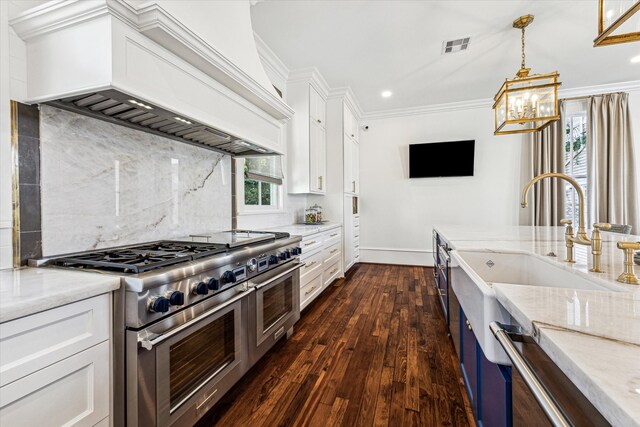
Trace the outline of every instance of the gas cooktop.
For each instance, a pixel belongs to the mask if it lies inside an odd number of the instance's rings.
[[[228,247],[220,244],[176,241],[158,241],[143,244],[85,252],[69,255],[63,255],[52,260],[52,264],[65,267],[106,271],[135,274],[158,268],[189,261],[226,252]]]

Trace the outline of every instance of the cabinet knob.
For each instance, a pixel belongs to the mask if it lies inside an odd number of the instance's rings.
[[[319,123],[321,123],[323,122],[319,119],[317,119],[318,124]]]

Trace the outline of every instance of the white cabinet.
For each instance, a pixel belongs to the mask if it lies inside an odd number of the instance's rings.
[[[325,194],[327,190],[326,139],[326,103],[325,99],[310,80],[304,79],[291,82],[287,85],[287,101],[296,112],[288,127],[288,142],[287,159],[289,179],[288,184],[288,193]]]
[[[301,270],[300,285],[300,308],[303,309],[310,303],[337,278],[343,276],[342,261],[342,232],[339,227],[324,232],[320,232],[309,235],[304,238],[301,243],[302,253],[300,259],[305,265]]]
[[[359,144],[351,138],[345,137],[344,146],[344,192],[352,194],[359,194],[360,185],[359,180]]]
[[[0,401],[0,425],[65,425],[94,426],[109,416],[110,400],[110,360],[111,294],[105,294],[0,324],[0,370],[1,374]]]
[[[357,202],[357,197],[345,193],[344,198],[344,250],[343,248],[345,272],[355,264],[359,262],[359,256],[360,224],[359,215],[354,212],[354,206]]]

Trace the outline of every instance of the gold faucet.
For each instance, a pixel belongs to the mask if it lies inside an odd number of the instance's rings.
[[[527,204],[526,199],[530,187],[540,180],[547,178],[556,178],[564,180],[573,186],[578,194],[579,204],[579,222],[576,234],[574,235],[572,221],[567,219],[562,219],[561,224],[566,225],[565,239],[567,250],[567,257],[565,261],[571,263],[575,263],[574,254],[574,244],[578,244],[592,247],[593,266],[589,271],[596,272],[603,272],[600,268],[600,259],[602,251],[602,243],[599,230],[606,230],[610,229],[611,225],[606,223],[598,223],[594,224],[593,240],[587,236],[585,224],[585,200],[584,193],[577,181],[567,175],[560,173],[544,173],[533,178],[525,187],[523,191],[523,199],[521,204],[522,208],[526,208]]]
[[[633,254],[635,250],[640,250],[640,242],[618,242],[617,247],[625,252],[624,269],[623,273],[617,278],[617,281],[627,284],[633,284],[638,285],[639,283],[638,277],[635,274],[633,265],[634,263],[633,258]]]

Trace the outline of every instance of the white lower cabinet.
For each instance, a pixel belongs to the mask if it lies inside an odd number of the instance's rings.
[[[335,228],[330,230],[309,235],[304,238],[301,243],[302,250],[301,261],[306,265],[301,269],[300,288],[301,286],[300,299],[301,311],[337,278],[342,276],[342,233],[340,228]]]
[[[0,388],[0,424],[8,426],[93,426],[99,423],[109,415],[110,389],[109,370],[109,341],[101,343]]]
[[[0,324],[0,349],[2,356],[0,363],[0,426],[108,426],[111,402],[110,334],[111,316],[111,294],[105,294]]]

